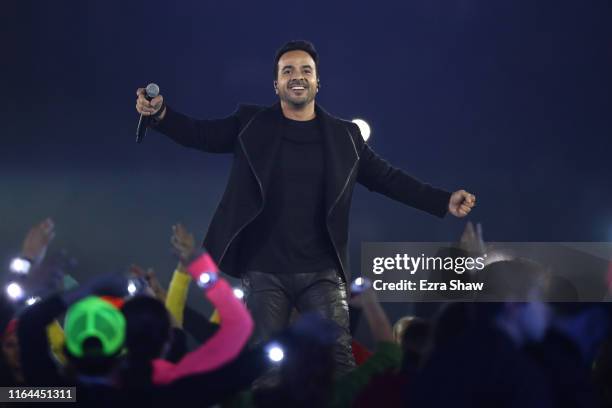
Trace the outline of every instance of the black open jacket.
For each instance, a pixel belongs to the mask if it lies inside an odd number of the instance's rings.
[[[182,145],[212,153],[230,153],[235,155],[227,187],[213,217],[204,240],[203,245],[223,271],[233,276],[240,276],[238,257],[241,232],[263,211],[276,155],[280,145],[283,114],[279,102],[269,107],[250,105],[240,105],[232,115],[223,119],[195,120],[168,108],[163,120],[151,126]],[[320,106],[316,105],[316,115],[320,121],[324,140],[324,151],[326,163],[325,192],[327,228],[346,282],[350,282],[350,272],[348,264],[348,224],[352,193],[356,182],[398,201],[440,217],[446,214],[450,197],[450,193],[421,182],[403,171],[392,166],[373,151],[363,139],[358,128],[354,123],[331,116]]]

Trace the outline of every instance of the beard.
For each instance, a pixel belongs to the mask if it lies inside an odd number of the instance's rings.
[[[297,108],[305,106],[314,101],[316,94],[316,88],[308,87],[303,91],[303,95],[297,95],[293,93],[290,89],[284,89],[279,91],[279,98],[283,101]]]

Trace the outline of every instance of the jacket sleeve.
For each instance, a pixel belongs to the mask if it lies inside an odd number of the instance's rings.
[[[177,269],[174,273],[167,293],[165,305],[169,312],[181,328],[193,336],[198,343],[204,343],[215,333],[218,328],[218,321],[214,323],[209,322],[205,317],[193,309],[186,305],[187,296],[190,284],[192,279],[190,275]]]
[[[184,146],[211,153],[232,153],[239,134],[249,121],[262,107],[255,105],[245,105],[241,104],[233,113],[224,118],[198,120],[178,112],[168,106],[163,120],[151,122],[150,127],[169,137],[176,142]]]
[[[188,306],[185,306],[184,313],[184,319],[183,328],[188,333],[199,343],[203,343],[213,336],[219,328],[219,325],[211,322],[208,318],[198,311]]]
[[[360,148],[360,160],[357,178],[357,182],[365,186],[368,190],[380,193],[390,198],[442,218],[447,214],[451,193],[424,183],[392,165],[378,155],[364,142],[356,125],[350,124],[353,128],[352,133],[357,135],[356,139]]]
[[[170,346],[165,355],[165,359],[172,363],[176,363],[182,359],[186,355],[187,351],[187,340],[185,332],[181,329],[176,327],[172,329],[172,336]]]
[[[158,384],[167,384],[184,377],[217,369],[238,356],[247,342],[253,330],[254,324],[252,319],[244,304],[233,295],[232,287],[221,277],[217,283],[206,291],[206,295],[214,307],[218,309],[221,317],[221,324],[217,332],[205,343],[195,350],[187,354],[176,365],[161,359],[153,360],[153,383]]]
[[[155,388],[167,390],[169,397],[169,405],[163,403],[158,406],[178,406],[182,403],[188,406],[194,405],[194,401],[198,401],[198,406],[211,406],[215,404],[220,404],[224,407],[229,406],[233,408],[254,406],[246,403],[251,395],[250,391],[240,392],[249,389],[253,382],[271,367],[261,344],[253,349],[245,349],[234,360],[215,370],[185,377],[164,386],[159,386]],[[226,403],[231,401],[230,406]]]
[[[210,322],[215,324],[219,324],[220,322],[220,317],[218,311],[215,309],[211,315],[209,319]]]
[[[55,358],[61,365],[65,365],[67,361],[66,357],[64,354],[63,348],[65,339],[63,330],[57,319],[47,326],[47,334],[52,353]]]
[[[183,327],[184,311],[186,300],[191,280],[191,276],[187,273],[181,272],[180,270],[176,269],[173,274],[168,291],[165,304],[168,310],[180,327]]]

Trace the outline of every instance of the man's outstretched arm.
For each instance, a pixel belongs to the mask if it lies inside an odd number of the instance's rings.
[[[163,95],[159,95],[148,102],[144,96],[144,88],[139,88],[137,92],[136,111],[142,115],[151,117],[151,127],[184,146],[212,153],[230,153],[234,151],[234,145],[240,130],[240,121],[237,110],[227,118],[217,119],[197,120],[175,111],[164,103]]]
[[[458,217],[465,217],[475,205],[475,196],[463,190],[459,190],[452,193],[436,188],[413,177],[402,170],[395,167],[379,156],[364,141],[360,145],[360,162],[358,172],[357,181],[370,190],[378,192],[405,204],[443,218],[449,212]]]

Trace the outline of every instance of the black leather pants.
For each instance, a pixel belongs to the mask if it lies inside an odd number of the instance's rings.
[[[328,269],[323,271],[314,273],[302,273],[272,274],[255,271],[248,272],[243,275],[243,285],[246,290],[246,303],[255,323],[254,344],[265,341],[271,336],[283,330],[289,323],[293,307],[301,314],[309,312],[319,313],[323,317],[334,321],[340,327],[340,334],[338,338],[335,351],[336,374],[344,374],[356,366],[352,353],[346,285],[336,269]]]

